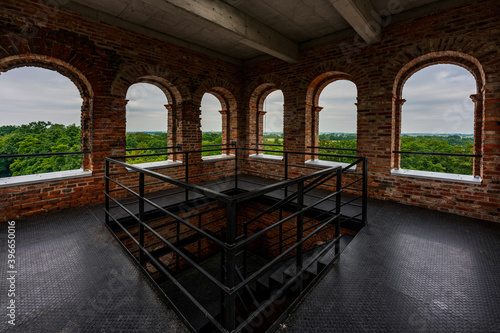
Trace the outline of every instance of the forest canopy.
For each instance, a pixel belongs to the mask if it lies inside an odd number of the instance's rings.
[[[0,127],[0,155],[27,154],[65,152],[81,152],[81,135],[80,127],[73,124],[68,126],[40,121],[18,126],[13,126],[9,125]],[[81,155],[62,155],[64,156],[34,157],[0,158],[0,177],[5,177],[25,175],[76,169],[80,169],[82,159]]]
[[[40,121],[18,126],[9,125],[0,127],[0,155],[26,154],[64,152],[81,152],[81,136],[80,127],[73,124],[68,126]],[[81,167],[82,155],[64,155],[62,156],[34,157],[0,158],[0,177],[6,177],[77,169]],[[403,134],[401,141],[401,151],[473,154],[473,135],[413,135]],[[472,175],[473,158],[465,157],[401,154],[401,168],[407,169]],[[147,148],[167,146],[167,132],[127,132],[126,137],[126,148],[140,150],[127,151],[127,155],[138,155],[160,153],[166,153],[166,150],[153,150]],[[356,133],[320,133],[319,138],[319,146],[323,147],[356,149]],[[276,151],[268,154],[282,155],[283,133],[266,133],[264,137],[264,143],[278,146],[265,146],[265,149]],[[202,137],[202,146],[222,144],[222,132],[203,132]],[[127,159],[128,163],[140,163],[165,160],[167,155],[136,157]],[[327,154],[356,155],[356,151],[334,150],[320,149],[319,152]],[[319,159],[348,163],[352,162],[353,158],[324,156]],[[202,156],[222,154],[218,146],[213,147],[204,147],[204,150],[215,150],[208,152],[204,152]]]

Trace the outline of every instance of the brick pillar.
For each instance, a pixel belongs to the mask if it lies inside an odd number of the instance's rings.
[[[95,96],[93,100],[93,111],[91,129],[91,141],[90,145],[92,150],[91,159],[91,166],[94,174],[104,172],[104,161],[105,157],[121,155],[125,155],[126,141],[126,104],[129,101],[120,97],[108,96]]]
[[[474,94],[469,96],[475,104],[474,113],[474,147],[473,154],[482,154],[483,136],[482,134],[483,130],[483,98],[481,94]],[[473,158],[473,176],[482,176],[482,171],[481,164],[482,158]]]
[[[392,151],[401,150],[401,127],[402,107],[406,100],[395,97],[393,97],[393,109],[394,114],[392,118]],[[392,154],[393,158],[391,160],[391,169],[399,169],[400,165],[401,155],[399,154]]]
[[[228,144],[231,142],[230,121],[229,116],[228,118],[229,112],[226,110],[220,110],[219,113],[221,114],[222,120],[222,143],[223,145]],[[222,151],[222,154],[226,154],[226,155],[230,153],[230,151]],[[224,148],[228,148],[228,146],[221,146]]]
[[[169,104],[164,105],[167,110],[167,141],[166,145],[169,147],[175,147],[177,144],[177,129],[178,127],[177,122],[177,118],[176,109],[175,105]],[[174,161],[178,160],[178,155],[169,155],[168,158],[169,160]],[[168,151],[177,151],[177,149],[171,149]]]
[[[311,140],[311,146],[316,147],[320,146],[319,145],[319,113],[323,108],[324,107],[317,106],[313,106],[311,110],[312,112],[312,118],[311,123],[312,121]],[[316,153],[318,153],[319,149],[311,149],[311,152]],[[313,160],[319,159],[318,156],[317,156],[312,155],[311,158]]]
[[[91,151],[91,140],[92,136],[91,125],[91,112],[92,102],[90,98],[86,97],[83,100],[81,111],[81,147],[82,151]],[[91,154],[83,154],[82,159],[82,170],[91,170]]]
[[[307,148],[306,129],[306,108],[305,103],[300,103],[295,100],[297,99],[287,100],[287,96],[285,96],[284,119],[284,138],[283,147],[285,151],[301,152],[305,152]],[[302,165],[308,157],[303,154],[289,154],[288,160],[290,165]],[[301,176],[306,170],[302,168],[292,168],[289,169],[289,176],[294,177]]]
[[[200,104],[190,100],[182,102],[182,111],[180,114],[177,131],[177,143],[182,144],[183,151],[200,151],[201,149],[202,138],[201,127],[201,115]],[[201,162],[201,152],[189,154],[190,163],[197,163]],[[179,156],[179,160],[183,160],[183,156]]]
[[[259,148],[263,148],[263,146],[256,146],[252,144],[258,144],[263,143],[263,133],[264,115],[268,112],[263,111],[259,111],[257,112],[256,137],[256,142],[251,142],[251,147]]]

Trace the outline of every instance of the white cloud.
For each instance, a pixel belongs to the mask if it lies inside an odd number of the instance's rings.
[[[126,97],[128,101],[126,108],[127,112],[126,117],[127,121],[126,130],[130,132],[147,131],[145,132],[158,131],[167,131],[167,110],[164,105],[168,103],[166,96],[159,88],[151,84],[145,83],[138,83],[129,87]]]
[[[407,100],[403,106],[402,121],[402,133],[473,133],[473,125],[474,105],[469,96],[477,91],[474,77],[466,70],[461,67],[454,65],[441,64],[427,67],[414,74],[408,79],[403,88],[403,98]]]
[[[404,86],[403,96],[407,101],[403,106],[402,129],[404,133],[429,132],[439,129],[446,133],[472,133],[474,106],[468,95],[476,93],[475,78],[466,70],[456,65],[436,65],[427,67],[411,76]],[[54,71],[33,67],[24,67],[11,70],[0,75],[0,125],[18,125],[36,121],[49,121],[66,125],[80,123],[82,99],[77,88],[69,79]],[[127,96],[127,131],[165,131],[167,126],[167,111],[164,105],[168,103],[165,94],[156,86],[149,84],[136,84],[130,87]],[[323,91],[320,98],[320,106],[324,107],[320,114],[320,132],[356,132],[356,86],[349,81],[341,80],[328,85]],[[265,131],[283,131],[283,95],[281,91],[270,93],[265,102]],[[212,94],[205,94],[202,101],[202,131],[221,131],[220,102]]]
[[[357,125],[357,108],[355,104],[357,100],[357,88],[353,82],[345,80],[339,80],[331,83],[322,90],[319,100],[319,106],[323,107],[322,111],[320,111],[319,128],[319,132],[337,132],[356,133]]]
[[[67,78],[57,72],[45,69],[33,67],[23,67],[14,69],[1,74],[0,77],[0,125],[20,125],[35,121],[49,121],[53,123],[59,123],[67,125],[74,124],[80,124],[82,100],[79,92],[76,86]]]
[[[205,93],[203,97],[201,103],[201,128],[202,132],[207,132],[211,131],[220,132],[222,131],[222,116],[219,111],[221,111],[222,107],[220,101],[213,95],[209,93]]]
[[[263,132],[283,132],[283,124],[284,110],[283,112],[284,104],[284,98],[283,94],[281,90],[277,90],[269,94],[264,101],[264,111],[266,111],[263,121],[264,122],[263,127]]]

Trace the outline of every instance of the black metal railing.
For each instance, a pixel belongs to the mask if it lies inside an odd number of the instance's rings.
[[[397,151],[393,151],[393,153],[398,154],[405,154],[424,155],[429,155],[446,156],[465,157],[478,158],[482,158],[483,156],[479,154],[471,154],[451,153],[429,152],[424,152],[404,151],[399,151],[395,150]]]
[[[444,158],[449,157],[457,157],[472,158],[476,158],[480,159],[484,156],[480,154],[453,153],[431,152],[405,151],[396,150],[392,151],[392,153],[400,155],[413,155],[434,156],[439,156]],[[474,174],[474,165],[470,165],[470,170],[471,174]],[[400,165],[404,164],[404,161],[400,161]],[[420,169],[418,170],[422,171],[426,171],[428,170]],[[450,173],[459,173],[457,172],[453,172],[453,171]]]
[[[340,197],[346,186],[342,184],[343,168],[333,167],[290,178],[286,171],[285,180],[247,192],[238,192],[238,179],[247,171],[245,166],[240,165],[238,155],[244,154],[249,149],[237,148],[233,145],[225,149],[234,151],[234,165],[218,173],[229,175],[222,181],[231,185],[232,194],[221,184],[216,190],[190,182],[214,176],[214,172],[204,172],[190,162],[189,155],[200,151],[174,153],[183,155],[184,179],[171,177],[126,163],[116,158],[106,158],[105,189],[105,224],[115,233],[120,233],[119,240],[133,245],[127,248],[142,267],[153,266],[156,272],[167,278],[200,312],[216,330],[223,332],[232,331],[241,331],[264,312],[266,308],[289,290],[301,284],[301,275],[313,261],[303,253],[312,247],[311,243],[321,236],[327,243],[317,255],[322,255],[335,246],[337,253],[340,236],[341,211],[345,204]],[[286,258],[295,258],[295,277],[285,283],[265,301],[261,301],[252,311],[242,314],[243,294],[248,292],[249,285],[254,283]],[[222,312],[218,315],[209,311],[196,296],[191,287],[176,279],[176,273],[187,267],[195,269],[200,278],[200,283],[207,283],[219,291]],[[276,237],[280,238],[280,250],[267,264],[252,271],[247,270],[246,261],[254,245],[264,239],[271,248],[275,247]],[[277,201],[253,218],[243,221],[238,209],[259,199],[277,192],[285,193]],[[200,262],[209,254],[221,253],[219,277],[209,272]],[[151,195],[149,189],[162,183],[180,191],[166,195]],[[327,196],[313,197],[313,192],[321,188],[331,188]],[[311,213],[325,204],[330,208],[314,219]],[[173,262],[166,264],[159,258],[166,253],[172,254]],[[213,217],[221,209],[225,218]],[[282,164],[286,170],[295,168],[295,165]],[[207,207],[196,213],[188,209],[203,207]],[[261,225],[265,220],[266,226],[259,229],[254,226]],[[286,157],[294,152],[284,152]],[[171,230],[166,235],[162,230]],[[184,191],[186,196],[179,196]],[[288,214],[284,216],[285,207]]]
[[[80,151],[78,152],[62,152],[42,153],[20,154],[8,154],[0,155],[0,159],[12,159],[16,158],[35,157],[46,157],[61,156],[78,155],[91,154],[91,151]],[[68,170],[59,170],[62,171],[70,171]]]
[[[346,196],[348,199],[342,202],[342,205],[350,208],[351,214],[342,218],[348,221],[361,224],[363,226],[367,223],[368,181],[368,169],[367,158],[354,155],[347,155],[320,153],[287,151],[280,151],[283,155],[283,161],[278,161],[271,159],[249,159],[254,163],[258,163],[273,166],[281,167],[283,170],[281,179],[288,180],[292,169],[319,170],[329,166],[324,166],[312,164],[304,164],[290,163],[291,157],[301,155],[317,157],[331,157],[348,159],[351,162],[341,164],[342,170],[349,177],[344,177],[345,181],[342,186],[343,190],[350,192],[351,196]],[[269,176],[270,172],[263,172],[253,169],[250,173],[261,176]],[[242,149],[250,152],[268,152],[273,150],[253,148],[248,149]]]

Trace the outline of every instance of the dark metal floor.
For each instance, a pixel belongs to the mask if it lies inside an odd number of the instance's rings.
[[[358,234],[342,254],[339,261],[318,285],[291,314],[279,332],[458,332],[500,332],[500,224],[496,224],[393,203],[371,200],[369,207],[369,225]]]
[[[500,225],[388,202],[369,200],[369,225],[360,232],[343,252],[340,260],[283,324],[282,332],[499,332],[500,325]],[[101,208],[93,206],[39,216],[16,221],[18,273],[16,284],[16,324],[14,328],[7,324],[6,309],[7,300],[6,257],[7,223],[0,224],[0,316],[0,332],[187,332],[172,310],[164,303],[100,221],[104,217]]]

